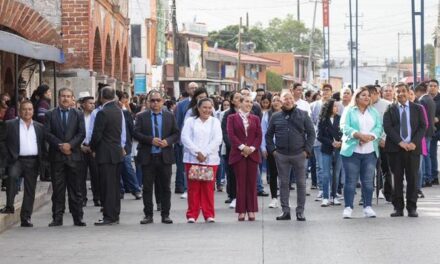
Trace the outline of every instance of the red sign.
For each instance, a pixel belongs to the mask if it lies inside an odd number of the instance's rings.
[[[323,0],[323,26],[325,27],[329,27],[329,0]]]

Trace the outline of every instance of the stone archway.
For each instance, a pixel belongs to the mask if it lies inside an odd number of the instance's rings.
[[[102,49],[100,33],[98,28],[96,28],[94,40],[93,51],[93,71],[97,73],[98,74],[103,74],[103,66],[102,53]]]
[[[4,0],[0,9],[0,25],[8,27],[17,32],[26,39],[46,44],[52,45],[61,44],[61,36],[57,32],[54,26],[37,12],[29,6],[13,0]]]
[[[122,66],[122,81],[126,82],[130,82],[129,81],[128,61],[127,48],[125,48],[122,60],[123,61]]]
[[[111,78],[112,75],[112,53],[111,44],[110,35],[107,35],[105,47],[104,67],[104,74]]]

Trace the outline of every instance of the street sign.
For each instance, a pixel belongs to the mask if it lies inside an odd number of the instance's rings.
[[[436,66],[435,69],[435,77],[438,81],[440,78],[440,66]]]
[[[136,75],[134,81],[134,91],[135,95],[146,94],[147,92],[146,76],[144,75]]]

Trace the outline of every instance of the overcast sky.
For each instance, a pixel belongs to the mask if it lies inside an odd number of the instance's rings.
[[[385,59],[392,60],[397,60],[397,33],[411,33],[411,0],[359,0],[359,25],[363,26],[359,28],[359,56],[360,62],[368,61],[370,63],[383,63]],[[248,11],[251,25],[260,22],[267,26],[268,21],[275,17],[282,18],[289,13],[297,17],[297,0],[177,0],[177,15],[180,26],[184,21],[193,21],[195,16],[198,22],[206,23],[210,31],[219,29],[231,24],[238,24],[240,15],[244,19]],[[347,43],[349,39],[349,0],[331,0],[330,9],[330,37],[331,57],[338,60],[350,58]],[[437,24],[438,4],[440,0],[425,0],[425,43],[433,43],[432,35]],[[310,28],[312,28],[314,4],[313,0],[300,0],[301,6],[301,20]],[[412,55],[412,36],[401,36],[401,57]],[[316,26],[322,29],[322,5],[320,2],[317,9]],[[420,27],[417,27],[417,35],[420,39]]]

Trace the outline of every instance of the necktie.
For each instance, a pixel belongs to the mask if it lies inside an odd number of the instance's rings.
[[[61,110],[62,114],[62,124],[63,130],[65,133],[67,126],[67,116],[68,110]]]
[[[157,119],[157,115],[159,114],[153,113],[154,127],[154,137],[158,137],[158,139],[160,135],[159,131],[159,128]]]
[[[408,137],[407,120],[407,114],[405,108],[406,107],[402,105],[402,111],[400,123],[400,127],[401,131],[402,139],[406,139]]]

